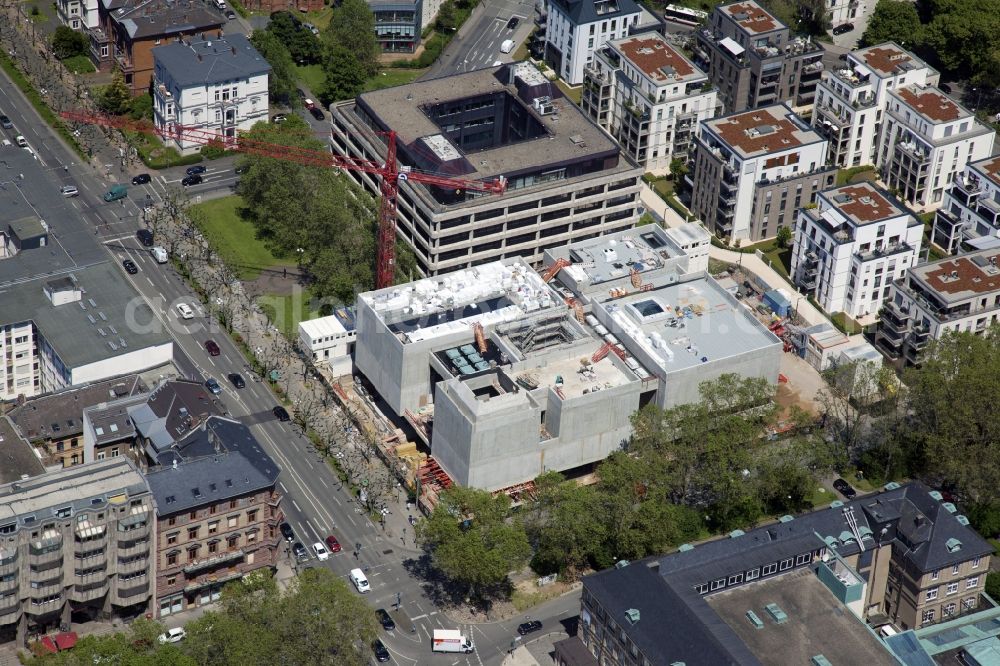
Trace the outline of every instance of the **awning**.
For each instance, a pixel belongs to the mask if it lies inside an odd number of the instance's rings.
[[[54,640],[49,636],[43,636],[39,642],[42,647],[44,651],[54,654],[58,652],[58,649],[56,645]]]
[[[78,635],[74,632],[61,632],[55,636],[55,643],[59,650],[66,650],[75,646],[78,640]]]
[[[738,57],[744,53],[745,49],[728,36],[719,41],[719,45],[729,51],[733,56]]]

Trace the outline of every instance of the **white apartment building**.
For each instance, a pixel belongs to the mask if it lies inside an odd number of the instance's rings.
[[[694,169],[686,178],[692,187],[691,211],[716,235],[736,239],[755,241],[774,236],[781,226],[794,226],[796,210],[814,201],[816,193],[833,185],[836,168],[827,165],[827,142],[784,103],[734,114],[701,122],[696,142]]]
[[[822,72],[822,79],[817,88],[812,125],[830,141],[830,161],[843,168],[871,164],[875,166],[889,91],[912,84],[937,85],[940,74],[911,53],[890,42],[847,53],[845,65]]]
[[[934,87],[917,84],[890,90],[877,161],[883,181],[889,189],[897,191],[902,199],[917,207],[936,207],[942,202],[944,191],[955,177],[967,164],[990,156],[995,134],[991,128],[977,121],[973,113],[953,101]]]
[[[851,23],[856,19],[863,16],[867,13],[868,9],[867,3],[863,0],[829,0],[829,5],[826,10],[830,17],[831,25],[835,27],[847,23]]]
[[[992,249],[926,263],[909,269],[902,278],[893,283],[876,331],[875,344],[889,359],[901,365],[910,365],[919,362],[919,356],[931,339],[938,339],[950,332],[961,331],[984,334],[990,326],[1000,321],[1000,251]]]
[[[631,28],[639,28],[643,10],[634,0],[546,0],[545,7],[547,14],[547,24],[545,36],[545,60],[564,81],[576,86],[583,82],[585,68],[593,59],[595,51],[607,42],[628,36]]]
[[[58,18],[63,24],[75,30],[88,30],[100,27],[99,12],[99,0],[57,0],[56,7]]]
[[[646,33],[609,42],[596,52],[595,60],[585,68],[584,88],[581,105],[586,113],[617,140],[625,152],[648,171],[656,173],[667,173],[672,159],[687,159],[698,122],[714,117],[717,103],[717,93],[705,74],[659,33]]]
[[[158,130],[167,131],[179,125],[224,137],[235,137],[237,131],[249,130],[254,124],[268,119],[268,77],[271,67],[242,34],[233,34],[221,39],[196,41],[178,41],[153,49],[154,67],[154,122]],[[183,154],[195,153],[203,143],[179,137],[170,142]]]
[[[802,292],[813,296],[822,308],[829,312],[845,312],[853,318],[863,317],[876,313],[889,293],[890,283],[902,277],[906,270],[918,262],[923,230],[923,224],[887,193],[867,182],[834,188],[819,194],[816,208],[800,209],[791,260],[791,276]]]
[[[957,175],[945,193],[941,207],[936,212],[931,238],[932,242],[950,254],[956,254],[965,249],[974,250],[1000,248],[1000,157],[991,157],[967,165],[963,173]]]

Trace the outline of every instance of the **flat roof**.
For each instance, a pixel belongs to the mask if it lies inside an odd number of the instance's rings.
[[[977,295],[988,294],[1000,291],[1000,270],[997,266],[1000,261],[1000,251],[991,249],[917,265],[909,269],[909,274],[918,279],[947,301],[960,301]]]
[[[355,103],[371,113],[380,130],[394,129],[400,143],[410,146],[425,138],[441,136],[460,156],[465,156],[467,162],[461,176],[472,179],[485,179],[583,160],[589,156],[601,154],[619,155],[619,146],[596,125],[552,83],[547,80],[535,83],[532,76],[539,71],[526,62],[504,65],[387,88],[362,94]],[[531,108],[531,99],[524,105],[545,131],[537,138],[468,152],[463,151],[443,137],[441,128],[423,111],[422,107],[484,95],[506,92],[520,100],[514,79],[519,69],[523,71],[522,78],[531,79],[528,86],[540,96],[550,96],[554,109],[553,113],[541,116]],[[420,147],[416,152],[425,153],[427,148]]]
[[[808,144],[823,141],[822,137],[813,129],[795,116],[791,109],[784,103],[737,113],[703,122],[703,126],[710,129],[714,133],[729,147],[744,158],[789,150]]]
[[[897,217],[909,213],[903,210],[892,201],[886,193],[868,182],[846,185],[825,191],[821,194],[831,205],[842,213],[857,225],[861,226]]]
[[[956,103],[935,87],[908,86],[904,88],[893,91],[895,95],[927,119],[934,123],[945,122],[972,117],[971,112]]]
[[[982,173],[995,184],[1000,186],[1000,156],[992,156],[985,159],[971,163],[971,166]]]
[[[19,480],[23,475],[36,476],[44,473],[44,468],[35,450],[27,440],[18,431],[8,417],[0,415],[0,454],[4,461],[0,468],[0,484],[6,484]]]
[[[345,333],[346,330],[339,318],[334,315],[329,315],[299,322],[299,328],[310,338],[314,340],[318,338]]]
[[[17,238],[24,240],[25,239],[43,236],[47,233],[47,228],[37,216],[32,215],[13,221],[8,224],[9,228]]]
[[[643,349],[651,358],[659,360],[659,369],[668,373],[739,354],[770,347],[778,343],[778,339],[752,316],[747,310],[711,278],[705,277],[667,285],[644,292],[636,292],[598,304],[631,335],[633,343]]]
[[[864,664],[868,666],[897,666],[897,662],[874,634],[826,588],[810,567],[728,589],[705,596],[706,602],[760,660],[770,666],[800,666],[811,663],[813,656],[822,655],[832,664]],[[764,608],[775,603],[787,616],[787,621],[778,625]],[[764,623],[763,629],[758,629],[746,618],[747,611],[753,611]]]
[[[537,380],[538,386],[556,388],[567,398],[574,397],[608,388],[620,386],[637,379],[628,375],[616,365],[610,353],[606,357],[596,362],[590,362],[590,357],[586,355],[575,356],[554,361],[548,360],[542,365],[528,369],[523,369],[513,374],[520,375],[527,373]],[[598,351],[603,342],[595,338],[593,348],[589,350],[591,354]],[[587,359],[589,363],[586,367],[582,364],[582,359]]]
[[[47,283],[38,279],[0,286],[0,324],[33,321],[41,334],[67,367],[74,368],[155,346],[170,344],[172,339],[160,325],[152,310],[133,287],[123,278],[116,265],[106,262],[76,269],[61,277],[72,277],[84,292],[81,300],[54,307],[42,289]],[[27,255],[42,252],[45,248],[22,253]]]
[[[705,74],[696,68],[686,56],[667,42],[665,38],[658,33],[647,33],[640,36],[629,37],[613,41],[609,43],[649,78],[657,83],[682,82],[690,80],[707,78]]]
[[[620,233],[598,237],[574,243],[569,246],[569,257],[575,263],[563,269],[580,282],[585,276],[591,284],[597,284],[629,276],[632,269],[640,273],[660,269],[666,260],[677,256],[664,239],[665,231],[657,226],[648,225]]]
[[[875,74],[881,78],[900,74],[917,69],[930,68],[927,64],[910,52],[904,49],[893,42],[884,43],[853,51],[851,55],[859,61],[867,65]]]
[[[774,31],[785,27],[782,23],[752,0],[733,4],[721,8],[748,33],[757,34]]]

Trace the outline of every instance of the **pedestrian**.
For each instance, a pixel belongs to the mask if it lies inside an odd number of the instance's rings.
[[[286,278],[287,276],[287,269],[285,268],[283,268],[283,278]]]

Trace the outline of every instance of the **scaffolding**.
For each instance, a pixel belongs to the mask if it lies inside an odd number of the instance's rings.
[[[550,266],[542,276],[543,282],[548,283],[556,276],[560,270],[572,264],[568,259],[563,258],[559,258]]]

